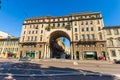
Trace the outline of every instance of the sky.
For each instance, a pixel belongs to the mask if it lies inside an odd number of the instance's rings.
[[[68,15],[72,13],[89,12],[101,12],[103,16],[104,24],[106,26],[115,26],[120,25],[120,0],[0,0],[3,2],[0,5],[3,7],[0,10],[0,31],[3,31],[11,35],[18,37],[20,37],[21,32],[22,28],[22,26],[24,19],[32,17],[45,16],[57,16]]]

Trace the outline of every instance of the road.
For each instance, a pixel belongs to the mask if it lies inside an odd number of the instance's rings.
[[[119,78],[120,70],[120,65],[118,64],[114,64],[110,62],[104,61],[86,61],[68,60],[54,60],[56,59],[50,60],[35,60],[24,62],[16,60],[5,59],[1,59],[0,62],[0,80],[120,80]]]

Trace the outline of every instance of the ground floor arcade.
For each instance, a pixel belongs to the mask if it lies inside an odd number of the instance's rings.
[[[106,42],[104,41],[91,41],[93,42],[86,41],[83,41],[79,42],[71,42],[71,47],[69,56],[71,56],[67,59],[84,60],[84,59],[91,60],[98,60],[102,59],[104,60],[108,60],[108,56],[106,46]],[[47,59],[54,58],[53,55],[54,57],[53,50],[52,52],[48,43],[25,43],[20,45],[20,51],[19,49],[20,55],[20,57],[26,56],[31,58],[34,59]],[[63,58],[63,54],[59,57]],[[64,57],[65,60],[67,58],[65,57]],[[64,56],[66,56],[65,54]]]

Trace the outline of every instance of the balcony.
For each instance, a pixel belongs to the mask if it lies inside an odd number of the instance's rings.
[[[70,24],[67,24],[65,27],[65,29],[70,30],[71,26],[70,28]]]
[[[71,28],[69,24],[65,25],[67,26],[62,26],[58,27],[54,26],[47,26],[45,29],[45,30],[50,31],[52,29],[59,29],[64,28],[68,30],[70,30],[70,28]]]
[[[78,44],[94,44],[98,41],[97,40],[93,40],[91,39],[89,40],[85,39],[83,40],[79,40]]]

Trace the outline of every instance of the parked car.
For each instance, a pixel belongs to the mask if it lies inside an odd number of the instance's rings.
[[[30,61],[31,59],[29,57],[25,56],[26,57],[22,57],[18,60],[21,61]]]
[[[120,60],[116,60],[115,58],[114,63],[116,64],[120,64]]]

